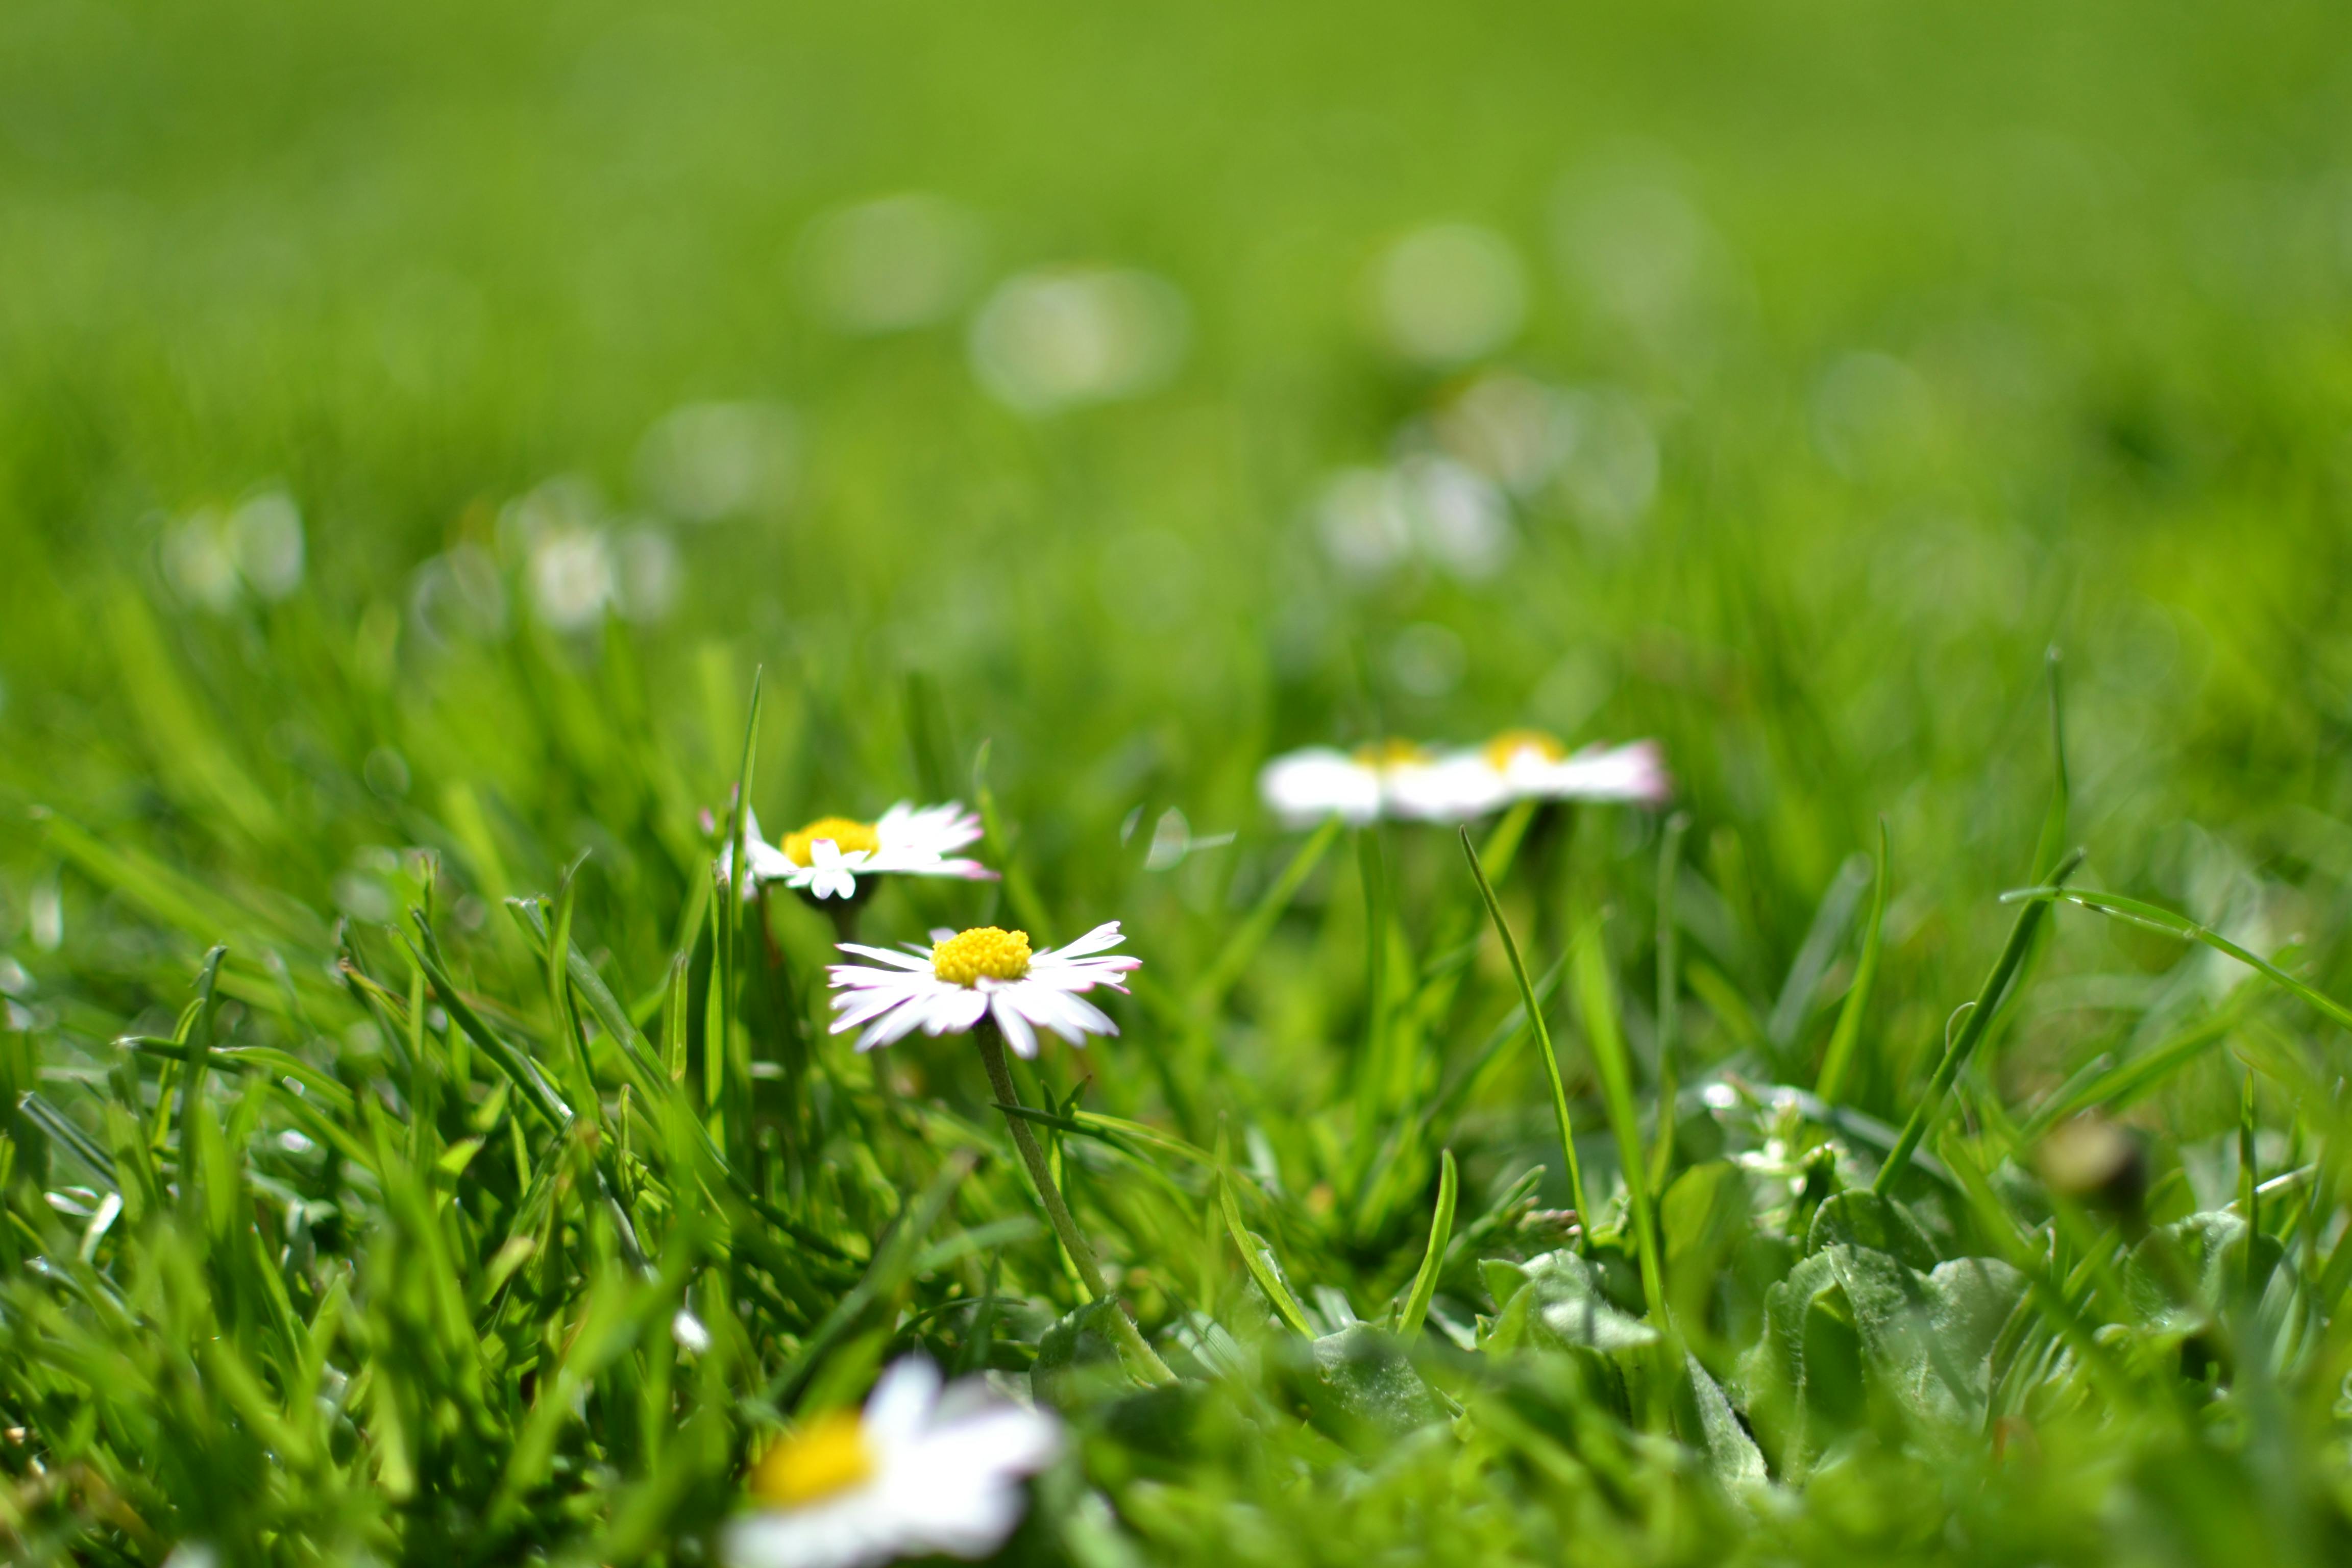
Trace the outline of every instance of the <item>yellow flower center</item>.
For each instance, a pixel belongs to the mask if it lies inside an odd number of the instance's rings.
[[[990,926],[967,930],[938,944],[932,954],[932,965],[937,978],[970,988],[982,976],[1007,981],[1021,979],[1028,973],[1033,956],[1027,932]]]
[[[869,1479],[876,1470],[876,1460],[856,1410],[829,1411],[770,1446],[754,1466],[750,1478],[750,1491],[761,1502],[785,1508],[801,1507],[852,1489]]]
[[[1530,729],[1515,729],[1503,731],[1488,742],[1483,749],[1483,754],[1489,765],[1498,770],[1503,769],[1522,753],[1532,752],[1544,763],[1556,763],[1567,757],[1566,748],[1555,738],[1545,732]]]
[[[836,816],[824,816],[785,837],[781,847],[785,856],[796,865],[805,868],[814,864],[812,845],[822,839],[834,841],[838,852],[844,856],[861,850],[870,853],[878,850],[878,837],[875,825]]]
[[[1425,747],[1409,741],[1389,738],[1379,742],[1358,746],[1351,754],[1358,763],[1377,769],[1386,769],[1425,762],[1429,754]]]

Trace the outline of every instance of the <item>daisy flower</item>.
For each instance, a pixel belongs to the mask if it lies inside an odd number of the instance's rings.
[[[1273,759],[1260,773],[1261,797],[1286,826],[1303,826],[1334,815],[1354,826],[1382,818],[1446,823],[1473,820],[1522,799],[1572,799],[1661,804],[1672,791],[1657,743],[1646,740],[1612,748],[1595,745],[1570,754],[1556,740],[1538,731],[1515,729],[1481,746],[1440,752],[1397,740],[1349,752],[1313,747]]]
[[[1307,748],[1276,757],[1265,765],[1258,779],[1262,800],[1286,826],[1304,826],[1335,815],[1351,826],[1363,826],[1381,817],[1450,821],[1440,759],[1427,748],[1407,742],[1391,740],[1346,752],[1328,747]]]
[[[992,1554],[1005,1542],[1024,1510],[1023,1479],[1046,1467],[1060,1450],[1060,1428],[1052,1415],[999,1398],[975,1379],[945,1387],[930,1362],[914,1356],[886,1369],[860,1412],[835,1411],[814,1419],[768,1447],[752,1468],[748,1484],[757,1508],[727,1526],[720,1554],[734,1568],[870,1568],[902,1557],[942,1554],[972,1560]]]
[[[1016,1054],[1028,1058],[1038,1054],[1037,1031],[1045,1029],[1076,1047],[1089,1035],[1117,1036],[1116,1023],[1081,995],[1099,984],[1124,992],[1123,976],[1141,965],[1140,959],[1110,952],[1123,941],[1118,921],[1105,922],[1063,948],[1033,951],[1026,932],[985,926],[957,932],[938,930],[929,949],[911,944],[903,952],[844,942],[841,951],[877,961],[877,965],[835,964],[829,971],[835,994],[833,1034],[865,1026],[856,1045],[860,1051],[891,1044],[918,1028],[931,1036],[967,1033],[990,1017]]]
[[[821,817],[771,845],[761,837],[755,815],[747,808],[744,822],[744,845],[751,879],[746,896],[761,883],[779,881],[818,900],[856,898],[859,876],[913,875],[992,880],[998,874],[972,859],[951,855],[983,836],[980,817],[956,802],[919,808],[901,801],[871,823],[838,816]],[[722,854],[722,864],[731,874],[732,854]]]
[[[1482,746],[1452,752],[1440,758],[1425,788],[1458,819],[1478,816],[1522,799],[1613,802],[1659,805],[1671,797],[1672,781],[1656,742],[1644,740],[1612,747],[1596,743],[1571,753],[1557,740],[1542,731],[1522,729],[1504,731]]]

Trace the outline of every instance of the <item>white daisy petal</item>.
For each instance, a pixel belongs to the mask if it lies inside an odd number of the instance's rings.
[[[1331,748],[1310,748],[1273,759],[1259,773],[1261,799],[1286,826],[1307,826],[1333,815],[1358,826],[1378,817],[1382,801],[1380,771]]]
[[[845,942],[837,944],[838,950],[874,959],[903,970],[929,970],[931,959],[926,952],[907,952],[855,943]],[[945,936],[934,932],[934,941],[945,940]],[[834,966],[836,973],[854,966]]]
[[[1103,952],[1115,947],[1123,940],[1119,921],[1114,920],[1101,924],[1075,941],[1057,948],[1047,948],[1035,954],[1035,961],[1042,962],[1049,958],[1068,960]]]
[[[1006,1402],[975,1381],[942,1391],[937,1371],[918,1358],[900,1362],[883,1373],[856,1422],[856,1433],[872,1459],[871,1473],[823,1497],[796,1506],[761,1509],[730,1521],[720,1537],[721,1557],[732,1568],[874,1568],[894,1559],[942,1552],[972,1559],[994,1552],[1010,1535],[1027,1502],[1021,1480],[1049,1464],[1063,1446],[1058,1424],[1050,1414]]]
[[[1000,996],[992,1000],[992,1015],[1009,1047],[1014,1054],[1025,1059],[1034,1059],[1039,1053],[1035,1031],[1014,1001]]]
[[[874,1444],[883,1447],[914,1438],[929,1421],[941,1394],[942,1381],[937,1367],[922,1356],[908,1356],[894,1363],[882,1373],[868,1397],[865,1408],[865,1428]]]

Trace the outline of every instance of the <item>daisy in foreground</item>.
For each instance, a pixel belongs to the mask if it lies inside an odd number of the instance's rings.
[[[909,875],[993,880],[998,874],[975,860],[952,856],[983,836],[980,817],[956,802],[919,808],[901,801],[871,823],[836,816],[820,817],[772,845],[762,838],[755,815],[746,808],[743,828],[749,896],[762,883],[780,882],[817,900],[856,898],[859,876]],[[722,852],[722,866],[732,874],[732,853]]]
[[[1005,1052],[1007,1042],[1024,1058],[1036,1056],[1041,1029],[1077,1047],[1090,1035],[1117,1036],[1117,1024],[1081,994],[1101,984],[1124,993],[1123,977],[1140,966],[1140,959],[1111,951],[1124,941],[1118,921],[1103,923],[1063,948],[1033,949],[1026,932],[993,927],[934,931],[932,946],[895,951],[844,942],[840,950],[877,963],[831,966],[835,1035],[863,1026],[859,1050],[891,1045],[919,1028],[928,1035],[970,1034],[977,1048],[1033,1187],[1093,1300],[1109,1295],[1096,1252],[1067,1207],[1019,1100]],[[1153,1382],[1169,1383],[1175,1379],[1123,1310],[1108,1314],[1108,1326],[1132,1368]]]
[[[759,1508],[727,1526],[721,1554],[735,1568],[868,1568],[903,1557],[939,1553],[973,1560],[994,1552],[1010,1534],[1026,1505],[1021,1480],[1050,1464],[1061,1447],[1058,1423],[1049,1415],[1001,1399],[974,1379],[942,1388],[940,1373],[929,1361],[913,1356],[885,1370],[861,1412],[840,1410],[819,1416],[769,1447],[751,1469],[748,1486]]]
[[[1121,977],[1140,966],[1140,959],[1110,952],[1123,942],[1118,922],[1110,921],[1062,948],[1033,951],[1026,932],[985,926],[960,932],[935,931],[933,946],[899,952],[844,942],[840,950],[877,961],[885,967],[843,964],[831,967],[836,1035],[865,1025],[856,1047],[860,1051],[891,1044],[919,1027],[930,1036],[968,1033],[987,1017],[1024,1058],[1036,1057],[1040,1028],[1081,1047],[1088,1035],[1117,1036],[1117,1024],[1080,994],[1099,984],[1125,992]]]
[[[1397,740],[1344,753],[1332,748],[1308,748],[1272,759],[1260,773],[1262,799],[1286,826],[1303,826],[1334,816],[1354,826],[1382,818],[1449,823],[1471,820],[1522,800],[1584,800],[1660,805],[1671,795],[1672,784],[1656,742],[1642,741],[1613,747],[1591,745],[1571,754],[1558,741],[1539,731],[1515,729],[1480,746],[1440,752]]]

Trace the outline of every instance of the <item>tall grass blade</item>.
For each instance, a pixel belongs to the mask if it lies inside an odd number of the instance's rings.
[[[1408,1342],[1418,1337],[1435,1291],[1452,1233],[1458,1195],[1458,1179],[1455,1161],[1450,1149],[1441,1151],[1440,1184],[1425,1253],[1398,1321],[1398,1331]]]
[[[1580,1229],[1580,1247],[1589,1250],[1593,1215],[1588,1202],[1573,1140],[1572,1123],[1556,1051],[1538,1001],[1516,942],[1466,827],[1458,830],[1461,846],[1517,984],[1525,1014],[1535,1032],[1551,1091],[1557,1134],[1560,1142],[1571,1198]]]
[[[1955,1037],[1949,1041],[1927,1089],[1874,1179],[1872,1190],[1884,1197],[1888,1194],[1948,1099],[1955,1080],[1998,1014],[2041,923],[2035,913],[2047,906],[2045,900],[2035,900],[2021,910],[2004,946],[1983,987]],[[2062,884],[2084,858],[2078,849],[2061,861],[2053,874],[2053,883]]]
[[[1891,876],[1891,842],[1886,820],[1881,816],[1878,853],[1862,951],[1854,979],[1843,1004],[1814,1090],[1824,1100],[1837,1104],[1843,1098],[1878,973]]]

